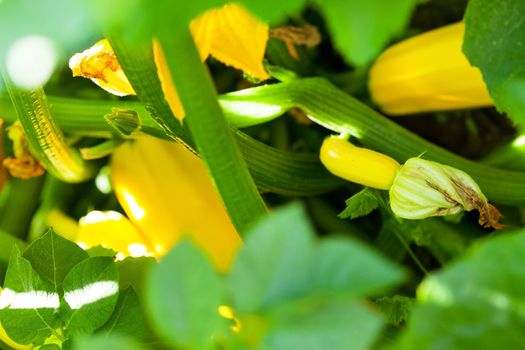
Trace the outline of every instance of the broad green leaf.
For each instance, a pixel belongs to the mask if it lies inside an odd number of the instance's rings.
[[[38,348],[38,350],[61,350],[61,347],[59,345],[55,344],[45,344]]]
[[[55,234],[53,230],[49,229],[47,233],[37,240],[32,243],[23,254],[23,257],[28,260],[33,268],[39,275],[45,283],[48,283],[52,290],[61,294],[61,287],[64,278],[74,265],[89,257],[88,254],[77,245]]]
[[[308,350],[322,350],[326,349],[335,350],[362,350],[370,347],[381,329],[382,323],[381,318],[365,304],[354,300],[326,299],[321,301],[313,299],[296,305],[295,309],[290,309],[271,316],[270,329],[263,339],[264,349],[281,350],[297,349]]]
[[[89,334],[106,323],[111,316],[115,308],[119,295],[118,282],[119,278],[115,262],[110,257],[94,257],[84,260],[72,268],[65,278],[63,284],[64,294],[64,298],[63,302],[65,325],[68,331],[73,335],[86,333]]]
[[[97,334],[104,334],[109,336],[116,335],[125,336],[141,340],[144,335],[144,317],[142,308],[138,296],[130,286],[129,288],[120,292],[118,301],[113,313],[108,321],[104,326],[97,330]]]
[[[207,349],[211,347],[213,334],[219,329],[221,319],[217,309],[221,305],[222,293],[220,281],[209,260],[191,241],[184,239],[161,260],[159,264],[152,268],[146,283],[146,305],[151,320],[159,334],[172,343],[182,348],[191,349]]]
[[[147,348],[137,343],[134,339],[118,336],[95,335],[90,337],[83,337],[74,340],[73,345],[73,350],[94,350],[92,349],[101,350],[144,350]]]
[[[52,333],[59,325],[58,313],[59,305],[59,295],[55,290],[51,290],[47,284],[43,283],[39,276],[32,268],[30,262],[22,257],[19,250],[16,246],[13,250],[7,271],[4,285],[4,289],[0,297],[0,322],[9,336],[15,341],[21,344],[40,343]]]
[[[3,61],[4,55],[10,45],[18,39],[26,36],[35,35],[44,36],[50,39],[60,48],[72,49],[80,43],[89,40],[100,33],[100,29],[104,26],[120,24],[140,12],[139,0],[114,0],[110,2],[99,0],[77,0],[73,1],[55,0],[38,1],[28,0],[1,0],[0,5],[0,61]]]
[[[229,286],[235,301],[235,307],[242,312],[252,312],[256,310],[260,310],[304,294],[310,273],[306,267],[311,265],[312,258],[315,253],[314,235],[303,209],[298,205],[289,205],[259,222],[250,232],[236,258],[229,279]]]
[[[395,295],[391,297],[385,296],[374,300],[375,305],[383,315],[387,323],[395,326],[399,326],[399,325],[407,320],[414,303],[414,299],[404,296],[399,295]]]
[[[525,341],[525,271],[523,267],[523,258],[525,254],[525,233],[522,229],[519,233],[502,235],[482,242],[476,246],[462,259],[450,265],[440,272],[432,275],[425,279],[418,290],[418,298],[420,305],[416,306],[409,320],[408,328],[397,345],[399,349],[445,349],[449,350],[472,349],[521,349]]]
[[[143,291],[145,284],[145,279],[150,268],[156,264],[156,259],[149,257],[143,257],[133,258],[129,257],[125,259],[117,262],[117,266],[119,273],[120,281],[119,279],[120,290],[124,290],[131,286],[141,299],[142,299],[144,293]]]
[[[378,208],[382,201],[381,195],[378,190],[373,189],[366,187],[346,200],[346,208],[337,216],[344,219],[348,218],[352,219],[363,216],[367,215],[377,208]]]
[[[300,12],[306,3],[306,0],[286,0],[288,1],[273,0],[269,1],[265,0],[241,0],[240,2],[244,4],[250,11],[262,19],[273,25],[280,25],[287,17],[295,15]]]
[[[111,249],[103,247],[99,245],[99,246],[92,247],[86,250],[86,252],[89,256],[90,257],[102,256],[111,257],[115,257],[117,254],[117,252]]]
[[[8,233],[0,231],[0,261],[6,263],[9,261],[12,251],[13,246],[17,246],[21,250],[25,249],[25,243],[21,240]]]
[[[523,63],[525,59],[525,27],[524,23],[525,7],[525,2],[520,0],[493,1],[489,0],[471,0],[468,5],[465,20],[466,27],[465,32],[463,50],[472,65],[480,68],[485,82],[498,109],[505,112],[516,122],[521,123],[525,122],[525,67]]]
[[[402,270],[389,262],[359,241],[341,238],[328,238],[321,241],[317,250],[310,271],[308,293],[333,294],[339,293],[353,297],[363,297],[379,293],[403,280],[404,274]]]
[[[340,0],[317,0],[316,2],[326,19],[336,47],[343,55],[349,63],[359,66],[365,65],[378,55],[392,37],[399,34],[404,28],[407,23],[412,10],[419,0],[399,0],[395,1],[373,0],[354,0],[350,1]]]

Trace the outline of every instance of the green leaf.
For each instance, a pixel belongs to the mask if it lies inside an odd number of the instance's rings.
[[[145,350],[146,348],[142,346],[138,343],[132,339],[124,337],[118,336],[95,335],[90,337],[82,337],[78,339],[74,340],[73,350],[94,350],[92,349],[101,350]]]
[[[19,250],[15,245],[8,267],[4,285],[4,289],[0,297],[0,322],[9,336],[15,341],[21,344],[26,344],[33,343],[37,344],[43,342],[59,325],[58,311],[59,305],[59,294],[54,290],[50,290],[49,286],[42,281],[38,275],[32,268],[30,262],[22,257]]]
[[[143,339],[144,333],[144,320],[143,311],[138,296],[131,287],[130,287],[120,293],[118,301],[114,311],[107,323],[96,332],[110,336],[115,335],[125,336],[139,340]]]
[[[61,350],[61,347],[59,345],[55,344],[46,344],[39,347],[38,350]]]
[[[373,301],[375,305],[383,315],[386,321],[390,324],[395,326],[399,326],[408,319],[409,315],[414,303],[414,299],[407,297],[399,295],[395,295],[391,297],[384,296]]]
[[[23,257],[27,259],[31,264],[34,270],[39,274],[43,281],[51,286],[52,290],[61,294],[61,287],[65,276],[75,265],[88,257],[87,253],[74,243],[67,240],[54,233],[53,229],[49,229],[47,233],[37,240],[32,243],[23,254]]]
[[[63,305],[64,311],[64,320],[68,331],[72,334],[92,333],[96,329],[102,326],[111,317],[118,299],[118,274],[116,265],[112,259],[108,257],[92,257],[81,262],[72,268],[63,281],[64,297]]]
[[[354,219],[358,217],[365,216],[367,215],[377,208],[383,201],[381,194],[378,190],[366,187],[346,200],[346,208],[337,216],[340,218],[345,219],[347,218]]]
[[[480,68],[485,82],[498,109],[505,112],[516,122],[521,123],[525,122],[525,68],[523,64],[525,57],[525,27],[524,22],[525,2],[518,0],[495,1],[487,0],[471,0],[468,5],[465,20],[466,29],[464,39],[463,50],[472,65]]]
[[[265,0],[241,0],[240,2],[244,4],[251,12],[266,21],[276,25],[285,20],[287,16],[292,16],[296,14],[304,7],[306,0],[289,0],[285,1],[273,0],[269,1]]]
[[[403,30],[407,23],[412,10],[419,0],[399,0],[395,1],[373,0],[354,0],[350,1],[340,0],[316,0],[317,4],[325,16],[336,47],[343,55],[349,63],[359,66],[367,65],[385,46],[392,37],[399,34]]]
[[[515,234],[507,234],[485,241],[471,249],[464,258],[450,265],[443,270],[426,278],[418,289],[418,298],[420,305],[416,306],[409,320],[407,331],[402,336],[397,348],[406,350],[443,349],[451,350],[460,349],[521,349],[525,343],[525,314],[523,306],[525,302],[525,271],[523,267],[523,258],[525,254],[525,231]]]
[[[0,261],[6,263],[9,261],[12,251],[13,247],[16,246],[21,250],[25,249],[26,243],[23,241],[6,232],[0,231]]]
[[[263,309],[303,294],[308,281],[309,271],[305,267],[310,266],[315,250],[314,234],[302,207],[298,205],[289,205],[259,222],[250,232],[236,258],[229,279],[229,285],[235,301],[235,308],[243,312],[252,312]]]
[[[405,278],[402,270],[389,262],[359,241],[342,238],[329,238],[323,240],[320,244],[315,255],[310,271],[308,293],[333,294],[340,293],[348,296],[363,297],[382,292],[393,285],[400,282]]]
[[[159,334],[172,343],[182,348],[193,349],[209,349],[213,340],[212,337],[219,328],[221,319],[217,309],[221,305],[222,293],[220,281],[209,260],[191,241],[184,239],[162,259],[158,265],[152,268],[146,285],[146,303],[150,318]]]
[[[87,253],[89,257],[98,257],[96,256],[115,257],[117,254],[117,252],[109,248],[101,247],[103,246],[97,245],[99,246],[92,247],[86,250],[86,254]]]
[[[142,300],[144,294],[143,290],[144,290],[146,276],[150,268],[156,264],[156,259],[149,257],[141,257],[133,258],[129,257],[117,262],[117,266],[120,278],[119,285],[120,285],[119,289],[122,290],[126,289],[131,286]]]
[[[327,299],[320,301],[314,299],[299,303],[295,307],[271,316],[271,328],[263,340],[266,349],[279,350],[299,349],[306,350],[322,350],[326,349],[335,350],[362,350],[370,347],[381,329],[382,321],[371,309],[361,302],[350,300]]]

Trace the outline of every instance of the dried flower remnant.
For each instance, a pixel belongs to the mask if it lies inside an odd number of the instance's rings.
[[[276,28],[270,30],[270,36],[280,40],[284,42],[291,57],[296,60],[299,60],[299,55],[295,46],[298,45],[303,45],[308,48],[312,48],[318,45],[321,41],[321,36],[316,26],[306,24],[302,27],[290,26],[283,26]]]
[[[14,157],[6,157],[2,162],[3,167],[8,170],[8,171],[12,176],[24,179],[28,179],[34,177],[43,175],[45,171],[44,167],[34,158],[29,149],[29,145],[22,127],[19,122],[17,122],[7,128],[7,135],[13,142]]]

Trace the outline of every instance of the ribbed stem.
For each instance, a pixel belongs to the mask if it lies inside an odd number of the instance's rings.
[[[241,235],[245,233],[257,219],[266,214],[266,208],[249,173],[248,169],[228,124],[217,101],[217,97],[210,77],[201,61],[189,30],[181,31],[174,31],[169,38],[159,37],[160,42],[165,52],[172,79],[177,89],[187,115],[184,121],[188,124],[196,146],[208,169],[234,224]]]
[[[53,117],[50,107],[43,89],[39,88],[31,90],[23,90],[16,87],[10,80],[7,74],[2,74],[18,118],[24,130],[29,145],[33,154],[44,167],[48,171],[58,178],[64,181],[73,183],[85,181],[94,174],[94,168],[83,160],[80,156],[77,151],[68,146],[61,131],[58,127]]]

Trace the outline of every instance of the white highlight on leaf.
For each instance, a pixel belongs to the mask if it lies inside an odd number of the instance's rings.
[[[6,63],[7,70],[10,77],[17,86],[28,89],[36,88],[45,84],[49,79],[53,71],[57,61],[57,56],[55,48],[51,41],[44,36],[27,36],[20,39],[13,43],[7,52]]]
[[[45,291],[16,292],[6,287],[2,292],[0,296],[0,309],[35,309],[50,308],[55,309],[59,307],[59,295],[56,293],[52,293]]]
[[[97,302],[105,298],[115,295],[118,291],[118,283],[114,281],[99,281],[87,285],[82,288],[66,292],[65,291],[64,298],[70,307],[70,308],[74,310],[82,308],[83,306]]]

